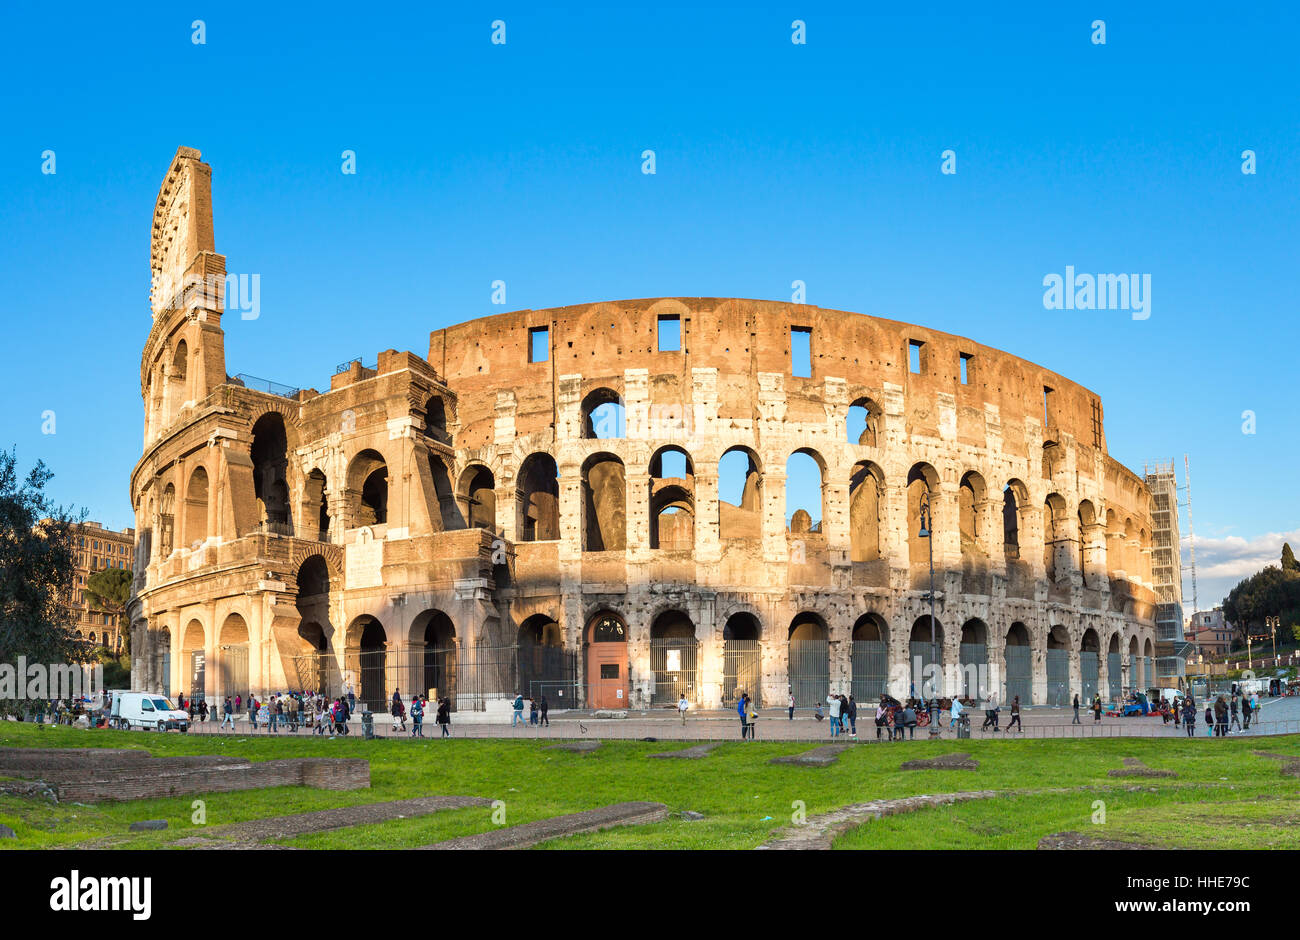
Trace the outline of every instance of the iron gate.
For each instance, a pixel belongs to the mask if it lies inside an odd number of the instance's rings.
[[[1058,707],[1069,706],[1072,702],[1070,683],[1070,651],[1066,649],[1049,649],[1046,654],[1047,680],[1047,704]]]
[[[233,698],[238,695],[245,699],[249,697],[249,650],[248,645],[222,646],[220,663],[221,681],[221,695]]]
[[[1081,678],[1081,702],[1090,704],[1094,697],[1099,694],[1098,684],[1099,664],[1099,654],[1095,652],[1082,652],[1080,656]]]
[[[934,645],[928,641],[913,641],[909,643],[911,683],[915,688],[914,693],[909,686],[909,694],[924,698],[930,695],[944,695],[942,674],[931,668],[939,665],[934,656]],[[926,681],[933,681],[936,686],[930,690],[926,688]]]
[[[982,699],[987,681],[987,649],[985,644],[960,643],[959,659],[961,670],[959,684],[962,698]],[[1022,704],[1028,701],[1022,698]]]
[[[789,684],[797,706],[806,707],[824,703],[829,691],[829,643],[825,640],[790,640],[788,654],[789,658],[788,671]]]
[[[756,707],[761,707],[761,649],[760,642],[756,640],[733,640],[729,639],[724,641],[723,658],[723,674],[722,703],[724,707],[735,706],[741,693],[749,693]]]
[[[1122,669],[1121,654],[1111,652],[1108,656],[1108,672],[1109,700],[1113,702],[1120,700],[1122,696]]]
[[[1022,704],[1029,704],[1032,700],[1032,648],[1028,646],[1007,646],[1005,650],[1006,676],[1006,701],[1010,702],[1018,695]],[[1068,659],[1067,661],[1067,677],[1068,681]]]
[[[888,676],[888,654],[885,642],[877,640],[855,640],[852,644],[852,695],[857,703],[878,702],[886,691]]]
[[[692,638],[658,637],[650,640],[650,660],[654,681],[651,705],[676,705],[683,694],[689,702],[699,704],[699,684],[697,680],[697,667],[698,641]]]

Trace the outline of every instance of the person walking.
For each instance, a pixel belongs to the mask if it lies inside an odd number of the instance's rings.
[[[223,719],[219,730],[223,730],[229,724],[231,731],[235,731],[234,720],[234,707],[230,697],[226,695],[223,705]]]
[[[346,698],[347,706],[345,721],[355,712],[356,706],[356,700],[355,691],[350,682],[349,684]]]
[[[1017,694],[1011,703],[1010,710],[1011,717],[1006,730],[1009,734],[1013,726],[1018,728],[1023,734],[1023,726],[1021,722],[1021,713],[1020,700]]]
[[[1241,723],[1239,717],[1239,711],[1238,696],[1234,694],[1231,699],[1230,704],[1230,722],[1229,733],[1234,726],[1239,733],[1242,729]]]
[[[746,705],[746,714],[749,738],[751,741],[756,740],[756,721],[758,716],[755,704],[753,698],[746,693],[745,697]]]
[[[412,728],[410,733],[411,737],[423,737],[422,726],[424,714],[424,705],[421,698],[418,694],[413,697],[411,708]]]
[[[850,733],[852,737],[856,739],[856,728],[857,704],[851,693],[845,701],[845,706],[850,727]]]
[[[247,703],[248,704],[249,718],[253,732],[258,729],[258,717],[259,705],[254,695],[250,694]]]
[[[796,704],[795,702],[795,698],[792,691],[788,695],[788,701],[787,705],[788,709],[788,718],[792,721],[794,717]]]
[[[515,727],[523,722],[524,699],[521,693],[517,693],[512,709],[512,717],[511,728]]]
[[[450,722],[449,703],[449,699],[444,697],[439,701],[435,719],[441,730],[441,737],[445,738],[450,736],[449,728]]]
[[[1193,703],[1189,700],[1184,700],[1182,711],[1183,724],[1186,729],[1186,733],[1189,738],[1193,737],[1195,729],[1196,719],[1196,709]]]
[[[538,708],[536,700],[530,696],[528,701],[529,711],[529,725],[535,727],[539,725]]]
[[[689,707],[689,703],[683,691],[676,706],[679,713],[681,725],[685,727],[686,721],[686,714]]]
[[[1102,719],[1102,703],[1099,694],[1096,694],[1093,701],[1092,708],[1094,715],[1094,723],[1099,723]]]
[[[539,702],[540,720],[541,725],[549,727],[549,720],[548,716],[549,708],[549,704],[544,692]]]
[[[951,701],[951,705],[950,726],[956,734],[962,715],[962,705],[959,697],[954,696]]]
[[[1076,725],[1081,724],[1080,715],[1080,701],[1078,693],[1076,692],[1073,697],[1073,717],[1072,724]]]
[[[1228,704],[1223,695],[1219,695],[1214,704],[1215,737],[1226,736],[1228,727]]]
[[[742,693],[738,699],[737,710],[742,732],[742,740],[748,739],[748,729],[746,705],[747,693]]]
[[[830,725],[831,738],[833,739],[838,736],[841,730],[841,712],[842,706],[840,698],[834,694],[829,694],[826,700],[827,705],[829,705]]]

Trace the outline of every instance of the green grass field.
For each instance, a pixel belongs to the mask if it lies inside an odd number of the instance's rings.
[[[158,755],[229,753],[255,760],[312,755],[369,758],[372,786],[365,791],[338,792],[296,787],[85,806],[0,796],[0,821],[16,830],[17,840],[0,840],[2,849],[45,848],[103,841],[121,848],[156,848],[186,836],[205,835],[220,824],[362,803],[435,795],[470,795],[505,801],[507,826],[630,800],[650,800],[705,814],[704,821],[675,820],[552,841],[544,848],[754,848],[790,822],[799,800],[809,817],[864,800],[978,789],[1007,791],[996,799],[930,809],[869,822],[839,838],[836,848],[1033,848],[1043,835],[1068,829],[1103,838],[1173,847],[1300,848],[1300,802],[1293,778],[1280,776],[1280,761],[1251,754],[1253,748],[1300,756],[1300,737],[1245,740],[1122,739],[911,742],[854,746],[829,768],[769,765],[769,758],[810,749],[809,743],[725,743],[701,760],[650,760],[648,755],[687,743],[607,742],[591,755],[545,749],[543,742],[462,739],[388,740],[192,736],[56,729],[9,723],[0,725],[0,746],[139,747]],[[403,848],[494,829],[491,808],[470,808],[298,837],[286,844],[309,848]],[[958,751],[970,752],[981,764],[977,771],[900,771],[901,761]],[[1108,778],[1124,757],[1136,757],[1152,768],[1175,770],[1177,779]],[[159,833],[127,833],[132,820],[169,819],[169,830]],[[191,823],[195,798],[205,803],[206,826]],[[1093,823],[1097,800],[1105,802],[1105,824]],[[1067,787],[1067,793],[1022,792]]]

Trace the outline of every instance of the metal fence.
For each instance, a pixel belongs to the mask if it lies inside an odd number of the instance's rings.
[[[979,683],[981,672],[987,673],[987,649],[985,644],[961,643],[959,653],[960,675],[959,682],[962,697],[977,698],[982,697]],[[1027,702],[1028,698],[1021,701]]]
[[[1095,652],[1081,652],[1080,657],[1081,687],[1080,697],[1082,702],[1090,703],[1094,697],[1101,693],[1098,686],[1099,666],[1099,654]]]
[[[789,640],[788,658],[788,674],[790,687],[797,707],[808,707],[824,702],[829,692],[829,643],[825,640],[803,640]]]
[[[1066,706],[1072,704],[1072,697],[1070,687],[1070,651],[1066,649],[1048,649],[1046,655],[1047,687],[1047,705]]]
[[[249,647],[244,645],[221,646],[219,663],[221,678],[221,695],[232,697],[238,695],[244,699],[248,698],[250,690],[249,685]]]
[[[927,694],[922,686],[927,677],[937,675],[930,667],[937,665],[932,644],[928,641],[912,641],[909,645],[910,659],[908,665],[911,682],[916,684],[916,694],[925,698]],[[947,690],[941,689],[934,690],[941,695]],[[916,667],[919,660],[920,666],[919,674]]]
[[[1005,701],[1010,702],[1018,695],[1022,704],[1032,702],[1032,648],[1028,646],[1007,646],[1005,650],[1006,676],[1006,690]],[[1066,665],[1068,671],[1068,659]]]
[[[459,647],[388,650],[346,650],[341,661],[335,653],[321,652],[303,654],[293,659],[287,680],[299,690],[320,691],[331,697],[355,693],[359,707],[387,713],[394,692],[399,692],[405,702],[415,693],[449,698],[452,710],[482,711],[489,700],[511,698],[518,694],[539,699],[544,695],[554,707],[572,707],[581,694],[579,653],[559,647],[527,643],[504,647]]]
[[[852,643],[852,694],[857,703],[878,701],[887,690],[888,672],[888,656],[886,644],[882,641],[863,641],[859,640]]]
[[[700,684],[698,680],[698,642],[695,638],[658,637],[650,639],[650,665],[654,680],[651,705],[674,705],[684,696],[691,703],[699,703]]]
[[[1108,655],[1108,671],[1109,701],[1118,701],[1123,695],[1122,671],[1122,661],[1120,653],[1112,653]]]
[[[723,708],[735,706],[741,693],[749,692],[757,707],[762,707],[761,694],[761,643],[756,640],[729,640],[724,640],[723,657],[723,682],[721,694]]]

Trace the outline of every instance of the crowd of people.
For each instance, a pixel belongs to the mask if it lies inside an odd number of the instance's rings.
[[[1213,702],[1207,702],[1203,714],[1207,736],[1220,737],[1249,730],[1252,720],[1258,721],[1260,706],[1257,693],[1247,693],[1234,683],[1228,693],[1218,695]],[[1172,721],[1176,729],[1182,726],[1189,738],[1195,734],[1199,707],[1190,693],[1184,696],[1175,695],[1172,702],[1162,696],[1157,706],[1157,710],[1166,725]]]

